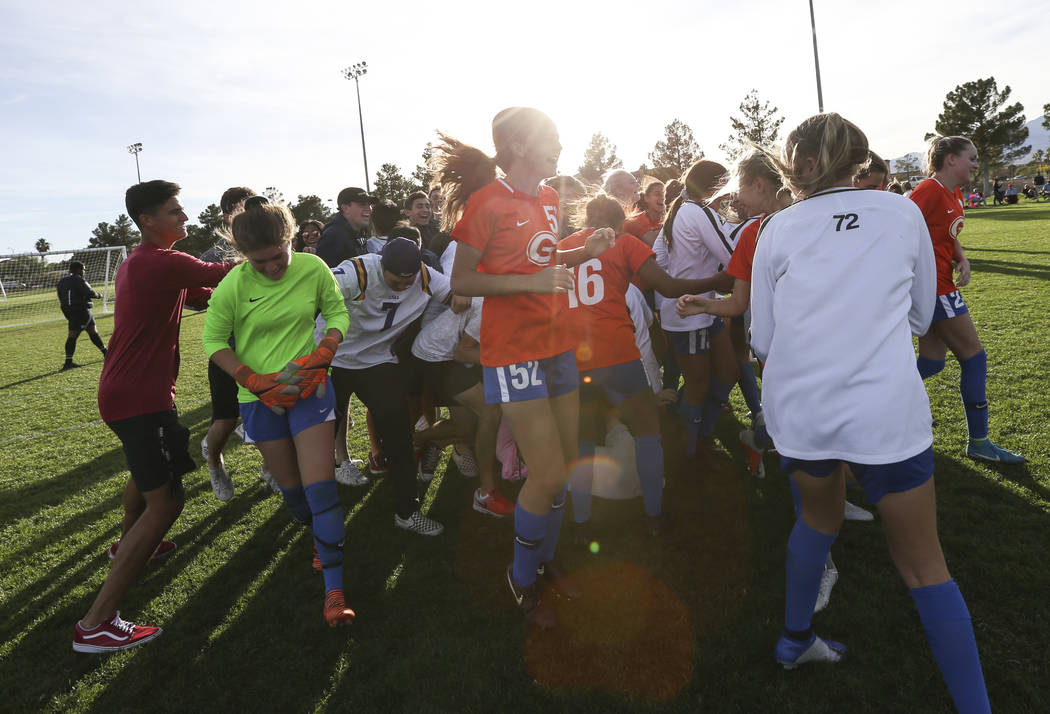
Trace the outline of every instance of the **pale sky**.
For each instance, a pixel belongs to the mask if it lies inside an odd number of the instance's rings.
[[[627,169],[638,168],[674,117],[689,124],[706,155],[717,159],[730,131],[729,116],[751,88],[780,108],[786,131],[817,110],[809,13],[807,0],[617,2],[418,2],[237,2],[182,0],[177,3],[0,0],[0,108],[4,137],[0,153],[0,253],[29,251],[41,236],[59,250],[86,246],[93,227],[124,212],[123,192],[136,181],[134,160],[125,146],[140,141],[142,178],[176,180],[191,221],[228,186],[277,187],[292,201],[297,194],[317,194],[330,202],[342,187],[364,185],[356,97],[339,70],[363,59],[369,64],[360,86],[371,181],[381,162],[394,162],[408,176],[438,127],[491,153],[490,120],[499,109],[516,104],[545,110],[558,125],[563,146],[560,171],[575,174],[592,133],[600,130],[614,143]],[[873,148],[888,159],[921,149],[924,132],[931,131],[947,92],[963,82],[994,76],[1034,119],[1050,97],[1045,71],[1045,24],[1028,12],[994,12],[987,3],[970,0],[951,2],[815,0],[825,110],[839,112],[865,130]]]

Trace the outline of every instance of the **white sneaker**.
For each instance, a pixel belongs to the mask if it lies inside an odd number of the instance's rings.
[[[209,476],[212,489],[215,496],[220,502],[228,502],[233,496],[235,491],[235,487],[232,479],[226,471],[223,458],[220,453],[219,460],[219,465],[216,469],[208,466]],[[202,454],[207,465],[208,447],[206,436],[201,443]]]
[[[803,664],[813,662],[826,662],[833,663],[841,661],[845,657],[847,649],[844,644],[830,640],[825,640],[815,635],[812,642],[808,645],[790,640],[782,636],[775,649],[775,658],[785,669],[792,670]]]
[[[848,501],[845,501],[845,520],[865,522],[873,521],[874,517],[872,513],[855,505]]]
[[[335,480],[341,484],[356,487],[370,485],[370,479],[360,472],[359,468],[351,460],[344,460],[335,470]]]
[[[244,429],[243,424],[238,424],[235,429],[234,432],[242,441],[246,441]]]
[[[823,572],[816,602],[814,608],[814,613],[819,612],[825,608],[829,603],[832,590],[838,579],[839,575],[837,568],[826,564]]]
[[[453,447],[451,457],[460,472],[463,476],[472,478],[479,476],[479,469],[473,452],[470,448],[466,448],[463,452],[458,451],[457,447]]]
[[[265,464],[260,465],[260,477],[269,487],[274,493],[280,494],[281,490],[279,485],[273,475],[266,468]]]
[[[395,513],[394,518],[394,525],[404,530],[427,536],[435,536],[443,533],[443,525],[436,521],[424,515],[419,510],[411,514],[408,519],[403,519]]]

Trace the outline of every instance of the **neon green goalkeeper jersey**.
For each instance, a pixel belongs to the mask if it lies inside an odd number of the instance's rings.
[[[345,335],[349,326],[348,312],[333,275],[325,263],[314,254],[294,252],[285,274],[278,281],[267,278],[245,261],[233,268],[214,290],[209,302],[202,338],[203,347],[209,357],[221,350],[229,348],[228,338],[235,337],[237,359],[257,373],[266,374],[281,371],[288,362],[310,353],[317,347],[314,338],[315,321],[319,315],[326,329],[337,329]],[[240,403],[256,402],[258,398],[241,385],[238,397]]]

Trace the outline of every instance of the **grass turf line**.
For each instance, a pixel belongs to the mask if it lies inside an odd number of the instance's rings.
[[[125,617],[165,627],[164,636],[145,647],[109,657],[76,656],[70,647],[73,623],[85,612],[109,566],[103,551],[119,531],[120,491],[128,474],[118,440],[98,419],[95,396],[101,362],[83,336],[76,353],[84,368],[61,373],[64,323],[0,331],[0,644],[6,710],[99,711],[148,707],[158,711],[229,708],[283,711],[399,710],[444,711],[842,711],[847,709],[924,712],[949,711],[951,704],[927,647],[911,600],[890,563],[879,524],[846,524],[833,552],[842,574],[829,607],[814,619],[818,632],[850,644],[850,658],[841,665],[783,672],[771,658],[783,611],[783,554],[792,518],[787,485],[771,457],[764,482],[749,477],[735,440],[739,419],[725,414],[713,445],[694,463],[677,457],[682,434],[667,421],[667,510],[676,528],[663,547],[643,539],[641,502],[594,502],[599,553],[571,545],[568,526],[558,554],[588,589],[585,602],[561,609],[565,627],[554,633],[529,633],[509,603],[501,575],[510,555],[511,523],[481,517],[469,507],[474,483],[451,468],[437,475],[423,497],[430,514],[447,525],[445,535],[428,540],[393,529],[391,485],[383,478],[365,489],[339,488],[347,520],[346,593],[359,618],[351,628],[329,629],[320,616],[323,587],[310,566],[310,542],[259,480],[257,452],[234,439],[225,457],[238,491],[227,505],[213,499],[204,467],[186,476],[189,501],[171,535],[180,548],[166,563],[149,566],[122,604]],[[970,605],[992,702],[997,711],[1042,711],[1050,695],[1050,620],[1044,594],[1050,591],[1050,491],[1045,366],[1050,267],[1050,205],[1026,205],[968,210],[963,239],[975,276],[963,293],[988,355],[991,438],[1028,456],[1027,468],[997,468],[968,460],[956,360],[927,384],[934,416],[940,531],[950,567]],[[184,319],[178,405],[198,444],[208,423],[208,388],[199,340],[203,316],[191,313]],[[368,450],[357,402],[351,453],[362,458]],[[113,320],[102,318],[99,331],[108,339]],[[741,418],[746,411],[736,391],[732,406]],[[513,498],[518,485],[500,485]]]

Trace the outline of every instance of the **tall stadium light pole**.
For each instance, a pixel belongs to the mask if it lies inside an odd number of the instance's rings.
[[[365,175],[366,192],[370,192],[369,177],[363,122],[359,84],[359,78],[367,73],[367,62],[361,61],[343,70],[343,75],[348,81],[352,79],[355,83],[359,113],[359,119]]]
[[[143,147],[142,143],[135,143],[127,147],[128,152],[134,155],[135,159],[138,182],[141,183],[141,177],[139,165],[138,154],[142,151]]]
[[[816,79],[818,99],[818,109],[820,113],[824,112],[820,74],[819,65],[819,60],[817,44],[817,37],[815,27],[815,18],[813,4],[813,0],[809,0],[809,5],[811,17],[811,22]]]

